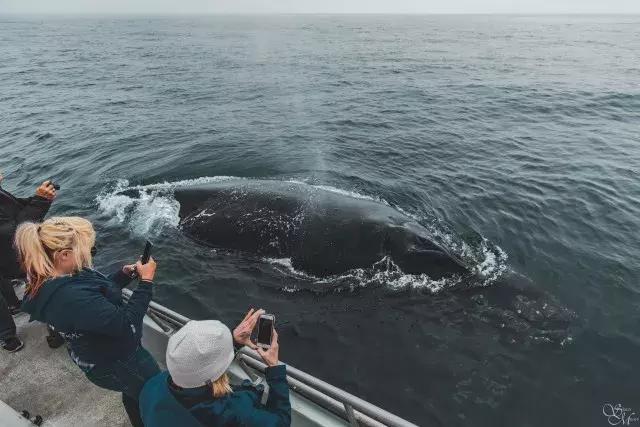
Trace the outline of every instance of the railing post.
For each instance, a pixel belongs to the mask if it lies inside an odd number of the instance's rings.
[[[352,406],[345,402],[343,403],[345,408],[345,409],[350,425],[354,427],[358,427],[358,422],[356,418],[354,410]]]

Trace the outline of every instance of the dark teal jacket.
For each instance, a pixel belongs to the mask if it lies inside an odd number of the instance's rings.
[[[62,334],[69,345],[70,354],[79,366],[88,365],[108,364],[131,355],[137,348],[140,343],[142,331],[142,322],[152,296],[152,284],[148,282],[140,282],[127,303],[123,303],[121,289],[132,280],[123,273],[119,272],[109,277],[90,269],[84,269],[76,274],[52,279],[46,282],[35,296],[26,296],[23,301],[22,311],[29,313],[32,320],[37,320],[51,325]]]
[[[203,426],[208,427],[230,427],[234,426],[253,427],[288,427],[291,423],[291,408],[289,398],[289,389],[286,379],[286,365],[266,368],[265,376],[270,389],[266,406],[260,403],[262,392],[254,387],[246,384],[239,387],[234,387],[234,392],[222,398],[212,398],[211,389],[205,386],[191,389],[182,389],[172,383],[168,372],[161,373],[150,379],[145,385],[140,396],[140,411],[145,426],[156,427],[172,427],[176,426],[187,427]]]

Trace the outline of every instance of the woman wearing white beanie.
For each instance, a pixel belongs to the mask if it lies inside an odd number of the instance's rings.
[[[145,426],[153,427],[178,426],[184,427],[197,426],[241,426],[272,427],[289,426],[291,422],[291,408],[289,398],[289,389],[286,379],[286,366],[278,362],[278,336],[275,330],[269,350],[257,349],[267,366],[265,375],[269,388],[269,396],[265,405],[261,404],[262,392],[249,384],[232,388],[226,372],[234,358],[234,345],[256,347],[250,340],[251,332],[263,310],[250,310],[241,323],[232,333],[225,325],[216,320],[190,321],[170,338],[166,353],[167,372],[163,372],[148,381],[140,395],[140,409]]]

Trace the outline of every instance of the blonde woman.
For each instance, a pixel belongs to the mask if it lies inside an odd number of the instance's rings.
[[[145,424],[156,427],[194,427],[198,426],[215,427],[288,427],[291,422],[291,408],[285,366],[278,361],[279,348],[277,332],[273,333],[271,345],[268,350],[257,348],[266,365],[265,376],[270,389],[266,404],[261,403],[262,391],[248,384],[231,387],[227,371],[234,358],[234,346],[245,345],[256,347],[250,341],[251,332],[262,310],[251,310],[233,333],[223,324],[217,320],[190,321],[169,339],[166,352],[166,359],[168,371],[157,375],[148,381],[140,395],[140,409]]]
[[[31,315],[31,319],[50,324],[63,335],[68,344],[68,350],[72,359],[90,381],[102,388],[121,392],[124,406],[134,427],[142,426],[138,406],[138,398],[145,381],[159,372],[158,365],[151,355],[141,346],[142,322],[152,296],[152,283],[157,265],[152,259],[146,264],[127,265],[114,275],[107,277],[92,268],[95,234],[92,224],[85,219],[77,217],[53,217],[41,223],[25,223],[19,226],[16,232],[15,243],[23,269],[27,276],[27,291],[21,309]],[[121,289],[129,283],[134,268],[140,280],[128,303],[123,303]]]

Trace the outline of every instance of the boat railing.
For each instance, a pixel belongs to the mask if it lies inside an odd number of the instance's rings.
[[[378,427],[382,426],[399,427],[416,427],[416,425],[375,405],[292,366],[287,364],[287,380],[291,390],[301,395],[305,398],[345,420],[349,425],[354,426]],[[157,303],[152,301],[147,312],[148,317],[168,336],[186,324],[190,319]],[[256,372],[264,373],[266,366],[256,351],[245,347],[238,352],[236,359],[239,365],[249,377],[256,378]],[[123,295],[126,300],[131,296],[132,291],[128,289],[123,289]]]

